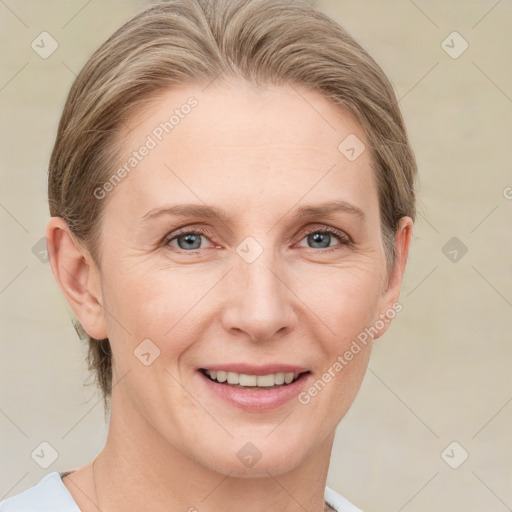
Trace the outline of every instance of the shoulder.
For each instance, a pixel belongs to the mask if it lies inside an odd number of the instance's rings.
[[[341,495],[332,489],[330,487],[326,486],[324,495],[324,499],[332,508],[338,512],[362,512],[362,511]],[[4,512],[1,509],[0,512]]]
[[[35,485],[18,494],[0,502],[0,512],[80,512],[80,510],[62,481],[61,473],[54,471],[43,478]]]
[[[80,510],[62,481],[61,473],[57,472],[52,472],[47,475],[35,485],[18,494],[0,502],[0,512],[80,512]],[[325,501],[338,512],[362,512],[361,510],[331,488],[326,485],[324,496]]]

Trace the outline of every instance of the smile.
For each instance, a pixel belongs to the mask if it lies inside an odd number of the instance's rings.
[[[218,399],[222,403],[250,412],[256,412],[260,413],[278,408],[295,398],[306,387],[313,377],[312,372],[306,368],[295,366],[278,364],[259,367],[245,364],[231,364],[229,365],[220,365],[208,368],[198,368],[196,374],[200,377],[200,381],[212,398]]]
[[[231,386],[250,389],[259,388],[273,388],[279,386],[290,384],[298,379],[303,372],[283,372],[271,373],[264,375],[253,375],[245,373],[241,373],[221,371],[209,370],[203,369],[202,372],[213,381]]]

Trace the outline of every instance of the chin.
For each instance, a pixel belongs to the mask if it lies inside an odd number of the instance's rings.
[[[303,438],[289,437],[285,440],[285,436],[279,436],[272,433],[268,439],[256,435],[251,442],[249,437],[244,436],[243,440],[233,440],[223,447],[218,443],[214,449],[208,449],[208,456],[204,458],[204,453],[195,457],[197,462],[206,467],[221,474],[242,478],[268,478],[269,474],[273,476],[283,475],[292,471],[301,465],[309,456],[313,449],[307,451],[307,446]],[[276,435],[275,439],[269,440],[272,435]]]

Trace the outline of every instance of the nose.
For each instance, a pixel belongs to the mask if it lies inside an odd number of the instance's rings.
[[[250,263],[241,258],[237,259],[234,267],[227,277],[224,291],[226,299],[223,303],[222,322],[224,329],[233,336],[244,337],[255,342],[274,341],[291,332],[295,327],[297,320],[297,306],[300,301],[294,293],[290,272],[273,258],[270,251],[265,251],[254,261]]]

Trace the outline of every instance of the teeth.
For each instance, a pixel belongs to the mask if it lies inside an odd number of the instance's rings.
[[[206,370],[205,372],[211,379],[222,383],[227,381],[228,384],[232,384],[239,385],[243,387],[271,387],[275,385],[289,384],[295,380],[300,374],[291,372],[288,373],[280,372],[273,374],[263,375],[255,376],[257,375],[242,374],[231,372]]]
[[[232,372],[228,372],[227,375],[227,382],[230,384],[239,384],[239,374]]]
[[[244,386],[256,386],[258,377],[253,375],[241,374],[239,374],[238,383],[239,385]]]

